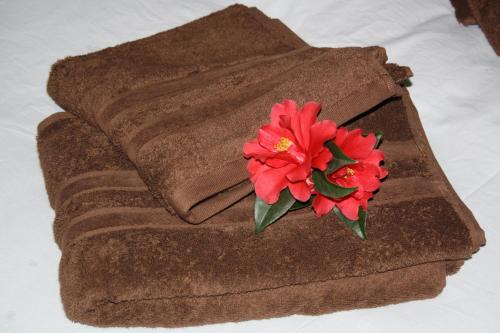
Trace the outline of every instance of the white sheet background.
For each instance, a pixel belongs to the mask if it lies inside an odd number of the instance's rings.
[[[391,61],[410,66],[415,74],[410,92],[418,109],[435,155],[458,193],[471,209],[486,232],[488,244],[466,264],[458,274],[448,278],[447,287],[438,298],[372,309],[343,312],[315,317],[297,316],[268,320],[180,329],[175,332],[333,332],[491,332],[500,330],[500,235],[497,215],[500,201],[500,58],[496,56],[478,27],[462,27],[457,23],[448,0],[406,1],[343,0],[339,1],[242,1],[246,4],[257,6],[270,16],[279,18],[311,45],[333,47],[379,45],[386,47]],[[102,329],[71,323],[64,315],[59,296],[57,272],[60,253],[53,240],[51,226],[54,215],[48,204],[35,146],[36,126],[42,119],[59,110],[44,91],[51,64],[64,56],[82,54],[172,28],[230,5],[232,1],[67,1],[0,1],[0,290],[0,332],[96,332]],[[108,329],[107,332],[149,332],[153,330],[140,329]]]

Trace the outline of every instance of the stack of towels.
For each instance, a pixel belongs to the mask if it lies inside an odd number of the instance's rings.
[[[484,234],[467,207],[460,201],[434,158],[404,83],[412,74],[409,68],[389,63],[384,48],[316,48],[308,45],[278,20],[269,18],[256,8],[235,5],[187,24],[149,37],[82,56],[69,57],[54,64],[48,82],[48,93],[64,110],[45,119],[38,127],[38,148],[50,203],[55,210],[54,237],[62,252],[60,267],[61,296],[67,316],[72,320],[94,326],[184,326],[301,314],[321,314],[340,310],[383,305],[436,296],[443,289],[447,275],[453,273],[485,243]],[[357,127],[386,133],[382,145],[389,176],[370,205],[368,227],[369,240],[361,240],[331,214],[318,219],[310,209],[291,212],[260,234],[254,234],[252,185],[249,181],[241,148],[267,120],[273,104],[292,98],[300,105],[312,100],[322,103],[321,119],[330,119],[349,128]]]

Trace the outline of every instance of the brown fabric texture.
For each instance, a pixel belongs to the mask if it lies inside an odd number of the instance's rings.
[[[269,19],[255,9],[238,5],[159,35],[87,55],[60,61],[54,66],[49,81],[49,92],[56,102],[72,113],[57,113],[44,120],[38,127],[38,148],[50,203],[56,212],[53,235],[62,252],[60,267],[61,296],[66,314],[72,320],[96,326],[158,326],[173,327],[274,317],[295,314],[318,314],[341,310],[383,305],[437,296],[444,286],[446,275],[454,273],[485,241],[484,234],[467,207],[457,197],[434,158],[406,89],[398,86],[412,74],[408,68],[386,63],[385,50],[378,48],[317,49],[309,47],[278,21]],[[316,219],[310,209],[290,213],[257,237],[253,230],[253,195],[244,175],[217,169],[213,160],[241,164],[241,145],[266,118],[272,104],[288,97],[304,102],[311,98],[322,102],[322,116],[347,125],[386,133],[382,146],[390,176],[370,203],[366,242],[359,239],[332,216]],[[204,186],[189,185],[188,171],[198,173],[195,178],[212,177]],[[164,210],[165,202],[180,215],[173,215]],[[252,47],[240,44],[242,39],[251,37]],[[183,219],[196,223],[205,220],[201,225],[186,224]]]
[[[242,6],[234,6],[179,28],[138,41],[121,45],[88,55],[68,58],[55,64],[49,77],[48,91],[56,102],[102,130],[136,167],[145,182],[166,207],[191,223],[200,223],[249,194],[252,190],[242,153],[243,143],[256,135],[258,128],[268,120],[270,106],[287,98],[294,98],[300,105],[310,100],[321,101],[323,108],[320,118],[331,118],[340,124],[358,115],[397,93],[397,86],[383,65],[387,58],[382,47],[363,48],[323,49],[310,47],[296,37],[282,38],[284,34],[278,34],[271,23],[263,20],[263,14],[254,9],[247,13]],[[187,49],[192,58],[184,58]],[[221,60],[230,63],[222,67]],[[231,49],[227,55],[221,51]],[[207,43],[213,47],[206,50]],[[251,35],[254,41],[247,39]]]
[[[455,16],[459,22],[465,25],[479,25],[492,47],[498,56],[500,53],[500,1],[496,0],[450,0],[455,9]]]
[[[308,209],[289,214],[258,237],[253,234],[252,197],[247,198],[198,226],[190,226],[166,212],[152,196],[133,169],[125,164],[119,170],[106,167],[123,159],[96,129],[65,113],[56,114],[40,125],[38,140],[42,166],[46,175],[47,188],[60,188],[48,194],[56,204],[55,238],[63,251],[60,270],[61,293],[67,314],[73,320],[99,326],[180,326],[271,317],[295,313],[316,314],[345,309],[375,306],[436,296],[444,286],[447,271],[452,272],[484,242],[483,234],[467,210],[444,181],[429,151],[411,103],[406,96],[389,100],[348,126],[387,130],[388,135],[382,147],[387,153],[386,160],[391,176],[371,204],[367,241],[360,240],[331,216],[317,220]],[[65,165],[89,166],[89,172],[69,173],[57,180],[48,176],[47,168],[66,170]],[[48,164],[58,160],[58,156],[66,156],[66,163]]]

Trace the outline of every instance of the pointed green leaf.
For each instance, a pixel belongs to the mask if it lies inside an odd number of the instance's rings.
[[[346,196],[352,193],[357,190],[357,187],[349,188],[345,188],[333,183],[329,181],[325,173],[317,170],[313,170],[312,174],[312,178],[314,183],[315,190],[323,195],[333,199],[341,198]]]
[[[257,196],[255,202],[254,215],[256,228],[255,231],[257,235],[268,226],[277,220],[287,212],[296,201],[288,189],[284,189],[280,194],[278,201],[274,204],[270,205],[265,202]]]
[[[344,224],[354,231],[358,236],[364,240],[368,239],[367,238],[365,228],[366,225],[367,211],[364,211],[361,206],[359,206],[358,213],[358,220],[354,220],[354,221],[349,219],[336,207],[333,208],[334,212]]]
[[[325,146],[329,149],[333,156],[333,158],[330,162],[326,170],[326,174],[329,175],[342,167],[346,165],[357,163],[357,161],[349,158],[333,141],[329,141],[325,143]]]
[[[309,206],[311,205],[313,201],[315,196],[313,195],[312,194],[310,198],[308,201],[304,202],[298,201],[298,200],[293,204],[289,210],[290,211],[298,210]]]
[[[378,131],[375,133],[376,141],[375,146],[373,147],[378,148],[381,143],[381,142],[383,138],[383,133],[382,131]]]

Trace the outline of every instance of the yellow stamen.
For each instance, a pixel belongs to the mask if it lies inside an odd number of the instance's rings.
[[[348,167],[346,167],[346,175],[343,177],[347,177],[352,176],[355,174],[355,171],[352,169]]]
[[[289,148],[293,143],[291,140],[285,137],[280,137],[279,142],[274,145],[274,149],[279,152],[283,152],[288,150]]]

